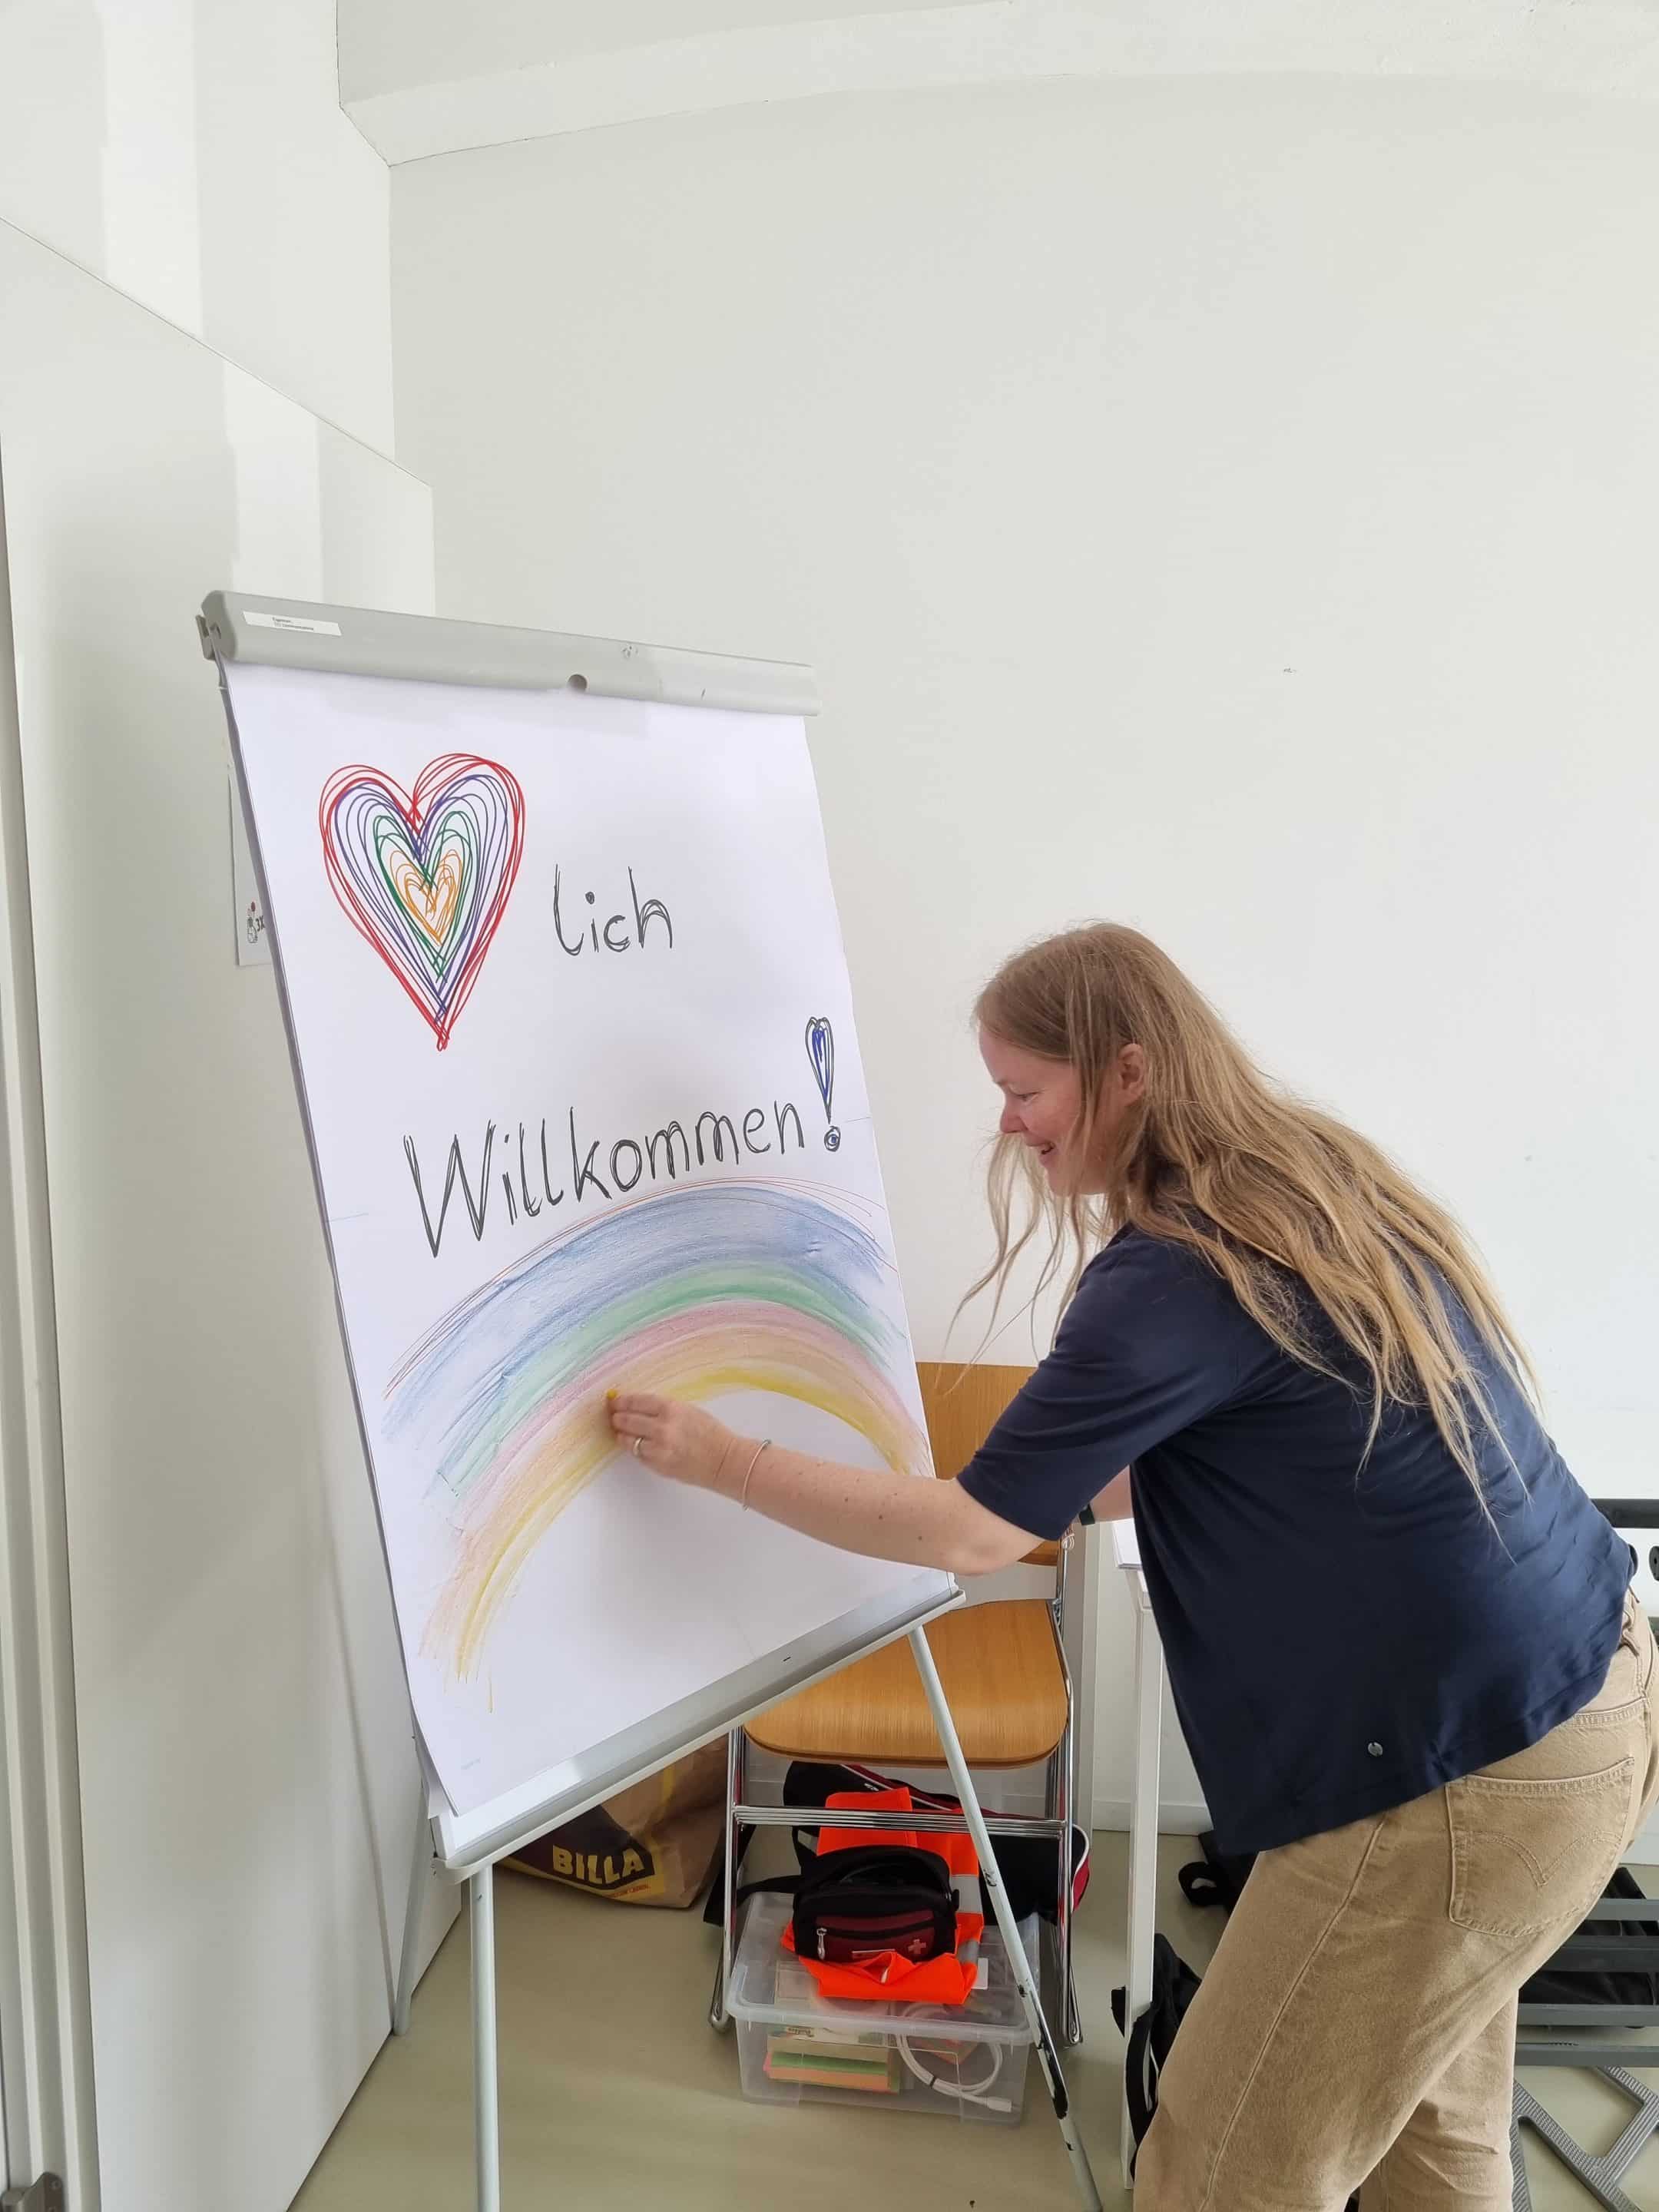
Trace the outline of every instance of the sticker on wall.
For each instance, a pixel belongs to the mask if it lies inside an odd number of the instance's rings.
[[[239,966],[270,964],[271,958],[264,905],[259,893],[242,810],[233,776],[227,781],[230,824],[234,919],[236,960]]]

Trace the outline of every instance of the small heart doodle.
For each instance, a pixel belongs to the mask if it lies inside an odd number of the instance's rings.
[[[507,769],[479,757],[450,753],[428,764],[408,794],[374,769],[345,766],[328,780],[319,804],[319,823],[328,878],[348,917],[387,965],[435,1035],[439,1050],[445,1048],[499,926],[522,857],[526,816],[522,788]]]

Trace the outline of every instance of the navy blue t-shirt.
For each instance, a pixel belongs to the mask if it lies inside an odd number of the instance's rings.
[[[1054,1345],[960,1479],[985,1508],[1037,1538],[1056,1539],[1119,1469],[1133,1465],[1133,1502],[1146,1580],[1177,1707],[1222,1850],[1239,1853],[1271,1849],[1386,1810],[1528,1747],[1585,1705],[1601,1686],[1618,1643],[1630,1553],[1564,1463],[1522,1395],[1485,1352],[1460,1307],[1457,1325],[1482,1373],[1509,1455],[1478,1421],[1474,1437],[1494,1528],[1425,1410],[1390,1404],[1369,1457],[1363,1457],[1370,1402],[1357,1362],[1335,1363],[1358,1380],[1334,1380],[1290,1358],[1243,1310],[1223,1279],[1189,1249],[1125,1229],[1087,1267]]]

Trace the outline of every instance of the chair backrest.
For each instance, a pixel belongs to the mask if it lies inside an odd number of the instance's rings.
[[[937,1472],[941,1478],[952,1479],[969,1462],[998,1418],[1034,1370],[1025,1366],[919,1362],[917,1370],[927,1425]],[[1027,1564],[1053,1565],[1059,1560],[1060,1546],[1044,1542],[1027,1556]]]

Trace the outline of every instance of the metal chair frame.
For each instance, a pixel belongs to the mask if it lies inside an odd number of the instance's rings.
[[[1065,1643],[1066,1605],[1076,1530],[1060,1539],[1054,1595],[1048,1606],[1065,1689],[1066,1721],[1061,1737],[1045,1761],[1045,1811],[1042,1816],[986,1815],[986,1825],[992,1835],[1053,1836],[1057,1841],[1056,1954],[1059,1984],[1063,1995],[1060,2040],[1071,2046],[1083,2040],[1073,1971],[1073,1832],[1076,1792],[1076,1702]],[[737,1870],[750,1831],[760,1827],[835,1826],[965,1834],[968,1824],[960,1814],[802,1808],[757,1803],[746,1798],[749,1741],[742,1727],[728,1735],[724,1844],[724,1904],[721,1944],[708,2015],[711,2026],[724,2033],[731,2025],[726,2001],[737,1944]]]

